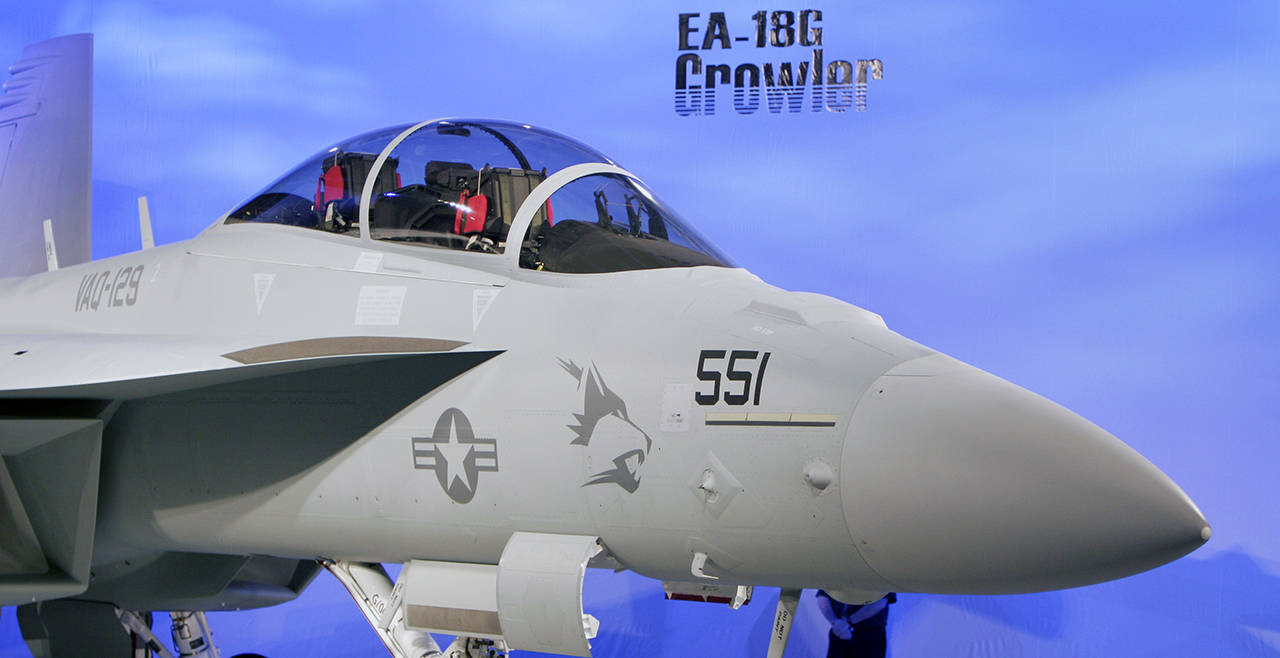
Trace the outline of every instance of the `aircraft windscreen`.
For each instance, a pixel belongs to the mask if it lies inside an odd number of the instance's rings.
[[[635,180],[618,174],[596,174],[577,179],[556,190],[545,207],[545,222],[535,217],[521,251],[521,266],[530,269],[569,273],[597,273],[678,267],[709,266],[730,267],[729,261],[688,225]]]

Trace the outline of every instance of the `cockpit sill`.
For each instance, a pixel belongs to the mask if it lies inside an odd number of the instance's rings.
[[[700,266],[593,273],[565,273],[516,267],[502,254],[433,249],[381,241],[356,241],[347,237],[316,231],[299,231],[291,227],[264,223],[223,224],[220,219],[187,244],[187,252],[193,255],[244,260],[298,267],[347,271],[469,285],[502,287],[513,281],[558,287],[594,287],[606,281],[611,285],[654,285],[661,281],[675,282],[694,280],[703,283],[748,279],[755,282],[763,281],[742,267]]]

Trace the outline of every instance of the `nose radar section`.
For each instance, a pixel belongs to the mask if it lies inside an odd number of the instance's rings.
[[[1056,403],[939,353],[902,363],[875,381],[858,403],[847,435],[843,464],[845,514],[861,556],[880,575],[901,590],[946,593],[1019,593],[1079,586],[1129,575],[1170,562],[1206,542],[1210,529],[1197,507],[1165,474],[1115,437]]]

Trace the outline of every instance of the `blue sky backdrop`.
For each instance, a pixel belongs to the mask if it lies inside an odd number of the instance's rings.
[[[355,1],[174,3],[0,0],[0,62],[15,62],[23,44],[67,33],[95,31],[95,256],[102,257],[137,248],[136,195],[148,194],[158,242],[184,240],[320,147],[371,128],[441,116],[480,116],[533,123],[579,138],[636,172],[736,261],[782,288],[823,292],[877,311],[896,330],[1063,403],[1120,437],[1172,476],[1202,508],[1215,530],[1210,544],[1172,565],[1122,581],[1064,592],[1012,597],[905,596],[891,613],[895,656],[1280,656],[1280,431],[1280,13],[1276,0],[987,3],[865,1],[766,7],[736,3],[364,2]],[[885,79],[870,83],[868,112],[738,116],[724,94],[716,116],[680,117],[672,105],[679,13],[725,11],[732,30],[748,34],[755,10],[822,8],[826,59],[882,59]],[[632,576],[592,575],[587,605],[604,623],[597,656],[682,655],[719,647],[729,655],[762,655],[773,601],[767,591],[740,613],[660,604],[660,585]],[[295,603],[265,611],[214,616],[222,644],[272,655],[376,655],[377,644],[341,591],[326,580]],[[708,63],[803,61],[803,48],[738,48],[700,53]],[[820,624],[802,622],[793,656],[818,654],[823,642]],[[0,656],[21,655],[11,608],[0,615]]]

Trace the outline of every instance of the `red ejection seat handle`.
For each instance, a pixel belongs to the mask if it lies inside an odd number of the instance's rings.
[[[470,195],[469,189],[464,189],[460,195],[457,203],[455,206],[455,214],[454,233],[459,234],[463,234],[464,218],[464,213],[463,208],[468,206],[467,201]]]
[[[339,166],[335,165],[324,172],[318,181],[316,195],[316,210],[320,209],[330,202],[344,198],[344,176]]]
[[[484,229],[487,216],[488,206],[488,198],[483,194],[477,194],[467,199],[467,205],[471,211],[467,218],[465,229],[466,233],[481,233]]]
[[[479,233],[483,231],[488,208],[488,198],[482,194],[471,195],[469,189],[464,189],[456,205],[454,229],[454,233],[463,234]]]

